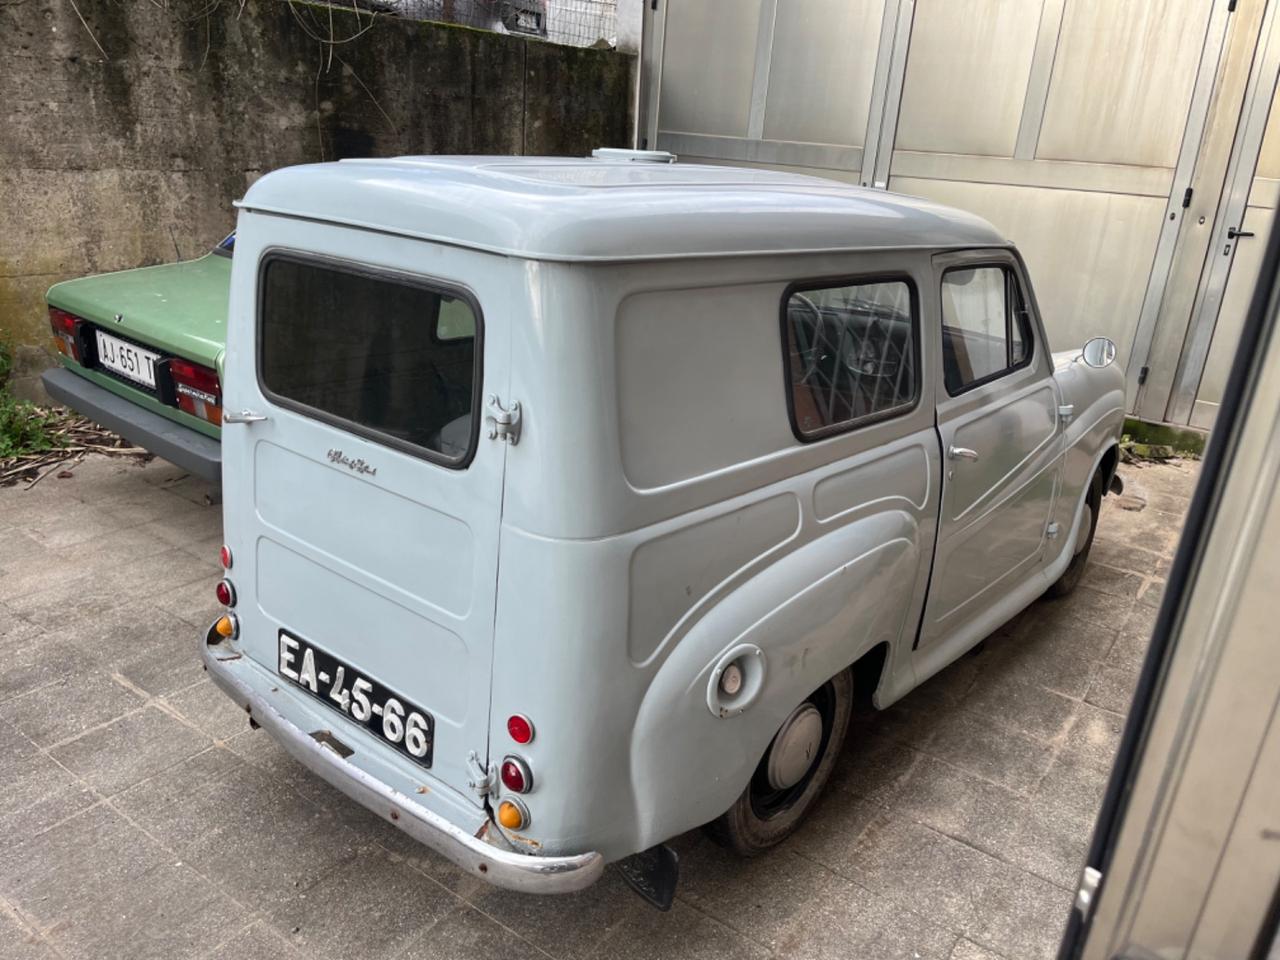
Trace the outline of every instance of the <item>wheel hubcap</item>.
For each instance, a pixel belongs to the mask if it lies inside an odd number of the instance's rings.
[[[1088,541],[1092,526],[1092,519],[1093,513],[1091,505],[1087,502],[1083,506],[1080,524],[1074,549],[1074,555],[1080,553],[1084,548]]]
[[[775,790],[784,790],[800,782],[804,777],[817,758],[823,735],[823,720],[820,712],[812,703],[806,702],[795,709],[781,727],[770,750],[767,766],[767,777],[770,787]]]

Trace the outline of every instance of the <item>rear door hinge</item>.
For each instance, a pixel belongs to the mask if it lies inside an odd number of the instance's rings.
[[[1229,13],[1235,11],[1237,6],[1237,0],[1228,0],[1227,10]]]
[[[1103,874],[1095,868],[1090,866],[1084,866],[1074,902],[1074,908],[1080,913],[1082,921],[1088,922],[1094,905],[1095,899]]]
[[[1193,188],[1187,187],[1182,198],[1181,207],[1184,209],[1189,208],[1194,193]]]
[[[1065,426],[1070,423],[1074,416],[1074,404],[1062,404],[1057,407],[1057,411],[1060,422]]]
[[[1140,368],[1137,380],[1139,385],[1143,385],[1147,378],[1149,371],[1149,366],[1144,366]]]
[[[473,750],[468,753],[466,765],[467,781],[468,787],[481,798],[488,796],[496,786],[496,769],[491,765],[483,764],[478,754]]]
[[[1060,533],[1060,524],[1055,521],[1049,523],[1046,529],[1046,537],[1051,540],[1056,539]]]
[[[489,430],[488,435],[490,439],[499,439],[514,446],[518,443],[521,425],[521,405],[517,402],[512,402],[509,408],[504,408],[496,395],[489,395],[486,412],[486,420]]]

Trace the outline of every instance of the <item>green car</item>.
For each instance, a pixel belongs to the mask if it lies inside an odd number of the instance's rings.
[[[209,481],[220,482],[221,380],[234,232],[199,259],[70,280],[52,286],[47,293],[50,321],[62,365],[44,373],[42,379],[47,392],[54,399],[150,451]]]

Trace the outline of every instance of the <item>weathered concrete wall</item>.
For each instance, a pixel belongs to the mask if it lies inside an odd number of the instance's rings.
[[[231,204],[259,174],[285,165],[354,156],[447,153],[583,155],[596,146],[625,146],[629,138],[633,58],[608,51],[577,49],[459,27],[400,20],[280,0],[169,0],[165,6],[139,0],[78,0],[83,25],[69,0],[28,0],[0,5],[0,36],[6,41],[0,72],[0,336],[14,339],[28,371],[43,365],[48,334],[42,293],[58,279],[196,256],[225,234],[235,222]]]

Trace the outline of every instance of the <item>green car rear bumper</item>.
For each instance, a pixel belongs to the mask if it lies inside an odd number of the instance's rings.
[[[63,367],[47,370],[41,377],[45,389],[55,401],[69,407],[136,444],[212,483],[221,484],[221,450],[219,441],[150,411]]]

